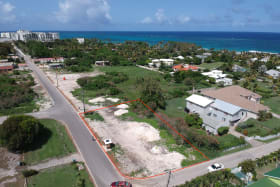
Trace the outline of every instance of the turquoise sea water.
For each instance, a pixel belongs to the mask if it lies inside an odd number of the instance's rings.
[[[247,51],[252,50],[263,51],[267,52],[280,53],[280,33],[268,33],[246,32],[106,32],[101,32],[69,31],[60,31],[60,39],[81,37],[88,38],[97,38],[101,40],[111,40],[109,41],[120,43],[128,40],[148,42],[150,44],[154,44],[160,41],[174,41],[187,42],[194,43],[208,49],[212,48],[219,49],[224,49],[240,51]]]

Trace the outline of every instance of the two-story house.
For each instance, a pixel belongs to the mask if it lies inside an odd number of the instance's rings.
[[[203,120],[203,125],[207,131],[217,135],[217,131],[219,127],[225,126],[229,127],[230,125],[234,125],[235,123],[241,119],[246,116],[246,110],[232,104],[223,101],[218,99],[212,99],[198,95],[194,94],[192,95],[186,99],[186,110],[191,113],[197,113]]]

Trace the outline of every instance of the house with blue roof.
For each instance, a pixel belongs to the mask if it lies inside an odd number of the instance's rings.
[[[217,99],[212,99],[202,96],[194,94],[187,98],[186,99],[186,110],[191,113],[197,113],[203,120],[203,125],[207,131],[213,133],[213,134],[217,134],[218,129],[221,127],[228,127],[232,126],[237,122],[243,118],[247,117],[247,111],[244,109],[240,107],[224,101]]]

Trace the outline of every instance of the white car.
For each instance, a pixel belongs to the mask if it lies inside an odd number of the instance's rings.
[[[223,169],[224,169],[224,165],[220,163],[216,163],[208,167],[208,171],[211,172],[217,171]]]

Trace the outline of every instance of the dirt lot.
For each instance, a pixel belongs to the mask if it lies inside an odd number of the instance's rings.
[[[18,163],[20,160],[20,155],[14,154],[7,151],[8,150],[4,148],[0,148],[0,186],[4,186],[4,184],[12,181],[16,181],[16,180],[15,176],[19,173],[18,172],[16,169],[17,165],[18,167]]]
[[[81,113],[83,110],[83,106],[82,102],[75,97],[73,96],[71,92],[80,87],[76,82],[78,78],[89,76],[96,76],[102,74],[98,72],[93,72],[91,73],[79,73],[81,74],[75,73],[77,74],[71,73],[73,74],[67,73],[60,73],[57,75],[58,81],[59,89],[62,90],[65,95],[70,99],[80,111]],[[52,80],[55,85],[57,85],[57,81],[55,72],[51,71],[45,71],[46,75]],[[94,109],[94,107],[88,105],[86,106],[87,110]]]
[[[117,161],[121,168],[123,173],[133,175],[140,177],[153,175],[161,173],[166,169],[179,168],[181,167],[181,161],[186,157],[176,152],[169,152],[166,148],[162,146],[158,146],[157,143],[160,139],[159,131],[147,123],[130,121],[124,121],[115,116],[114,113],[117,110],[115,106],[114,108],[106,109],[97,112],[104,118],[104,122],[98,121],[92,121],[87,119],[91,127],[98,133],[99,137],[103,140],[109,138],[116,144],[117,149],[115,154]]]
[[[160,138],[159,131],[148,124],[147,123],[122,120],[116,116],[127,112],[125,107],[117,109],[116,107],[102,110],[98,112],[104,119],[104,121],[91,121],[88,119],[92,128],[98,135],[102,139],[110,138],[116,145],[114,150],[116,159],[123,173],[139,177],[144,176],[148,176],[161,173],[166,169],[181,168],[181,161],[186,158],[183,155],[176,152],[169,152],[165,147],[156,145]],[[92,73],[72,74],[62,74],[58,75],[59,87],[70,100],[82,111],[82,103],[72,95],[71,91],[72,91],[80,86],[75,82],[78,78],[86,76],[95,76],[101,74],[97,72]],[[91,102],[91,106],[87,105],[87,110],[99,108],[106,99],[107,98],[101,97],[99,98],[92,98]],[[46,73],[53,81],[56,85],[56,76],[54,72],[48,71]]]

